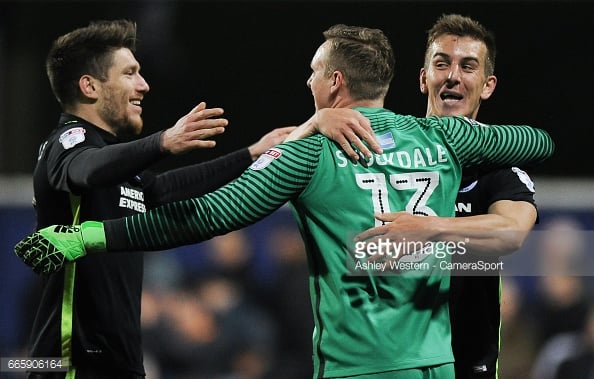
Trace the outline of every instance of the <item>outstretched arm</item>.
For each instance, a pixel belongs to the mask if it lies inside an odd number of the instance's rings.
[[[369,229],[355,237],[360,241],[372,241],[383,240],[398,241],[404,238],[409,241],[443,241],[464,242],[466,249],[474,255],[495,257],[512,253],[520,248],[534,225],[537,215],[534,205],[524,201],[499,200],[490,206],[488,214],[465,217],[416,216],[405,212],[399,212],[376,215],[377,219],[387,224]]]
[[[267,216],[291,199],[296,198],[307,185],[316,168],[322,146],[320,137],[313,137],[280,145],[266,153],[238,179],[214,192],[201,197],[167,204],[149,211],[124,218],[100,222],[88,221],[76,226],[52,226],[42,229],[22,240],[15,248],[15,253],[37,272],[51,273],[60,269],[65,262],[75,260],[91,252],[162,250],[203,241],[249,225]]]
[[[208,161],[166,171],[155,176],[145,176],[145,185],[144,190],[146,204],[151,208],[165,203],[197,197],[216,190],[224,185],[237,178],[262,154],[272,147],[283,142],[289,133],[293,131],[296,127],[284,127],[275,129],[267,133],[256,142],[248,147]]]
[[[127,180],[163,158],[170,154],[180,154],[198,148],[205,148],[214,146],[214,142],[207,139],[224,132],[227,120],[219,117],[224,113],[221,108],[206,109],[206,104],[202,102],[177,121],[175,125],[164,131],[155,133],[135,141],[120,143],[99,147],[83,142],[70,149],[61,148],[51,149],[47,156],[50,181],[55,187],[61,190],[73,192],[77,189],[112,185]]]

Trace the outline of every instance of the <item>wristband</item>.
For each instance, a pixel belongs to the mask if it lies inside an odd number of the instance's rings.
[[[87,253],[96,252],[106,252],[106,241],[105,236],[104,227],[102,222],[92,221],[86,221],[81,224],[81,234],[85,249]]]

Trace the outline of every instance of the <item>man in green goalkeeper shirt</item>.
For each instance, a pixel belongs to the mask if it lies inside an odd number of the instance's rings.
[[[395,274],[373,269],[357,271],[352,258],[370,251],[354,246],[353,236],[377,223],[374,214],[404,210],[423,215],[453,216],[456,192],[461,176],[461,167],[485,164],[508,165],[542,161],[552,154],[554,145],[546,132],[525,126],[502,126],[476,127],[470,119],[402,116],[383,108],[384,100],[394,73],[394,55],[389,42],[381,30],[337,25],[324,32],[326,40],[318,49],[311,62],[312,73],[307,83],[312,92],[316,109],[342,107],[356,109],[369,119],[383,150],[382,154],[355,163],[347,158],[338,144],[319,134],[278,145],[261,156],[239,179],[203,197],[169,204],[140,215],[102,222],[86,222],[79,226],[54,226],[40,230],[21,241],[14,250],[37,271],[49,272],[60,269],[66,262],[103,252],[161,250],[202,241],[257,222],[289,201],[306,244],[310,271],[310,292],[315,323],[313,336],[314,376],[321,378],[347,377],[368,378],[454,378],[447,299],[450,279],[436,268],[437,254],[426,254],[422,272]]]

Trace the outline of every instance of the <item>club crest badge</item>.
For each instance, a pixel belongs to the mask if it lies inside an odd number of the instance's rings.
[[[391,132],[390,132],[385,133],[380,135],[376,135],[376,137],[382,149],[391,149],[396,147],[395,141],[393,136]]]

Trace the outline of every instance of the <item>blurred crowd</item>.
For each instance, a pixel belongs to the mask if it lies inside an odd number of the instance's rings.
[[[146,253],[144,293],[142,301],[142,319],[147,379],[308,379],[312,376],[311,341],[313,322],[309,296],[307,259],[299,232],[288,211],[284,211],[261,227],[243,229],[179,251]],[[500,379],[594,379],[594,271],[587,254],[591,237],[578,219],[562,216],[544,220],[533,233],[534,237],[530,247],[538,258],[538,275],[502,276],[501,310],[502,315],[500,367]],[[29,315],[36,297],[29,295],[23,314]],[[23,325],[32,322],[24,316]]]
[[[499,366],[501,379],[581,379],[594,378],[594,285],[591,258],[587,255],[592,236],[577,219],[563,216],[546,220],[538,231],[532,232],[537,236],[533,253],[538,260],[533,263],[539,266],[531,277],[503,277],[501,304],[502,325],[501,332],[501,349]]]
[[[207,379],[308,378],[312,377],[311,362],[311,336],[313,325],[309,300],[307,266],[303,243],[297,229],[292,225],[282,225],[276,227],[264,236],[265,246],[274,274],[263,275],[256,270],[258,253],[250,235],[244,230],[217,237],[203,244],[200,263],[180,262],[175,255],[152,253],[147,256],[142,311],[147,379]]]

